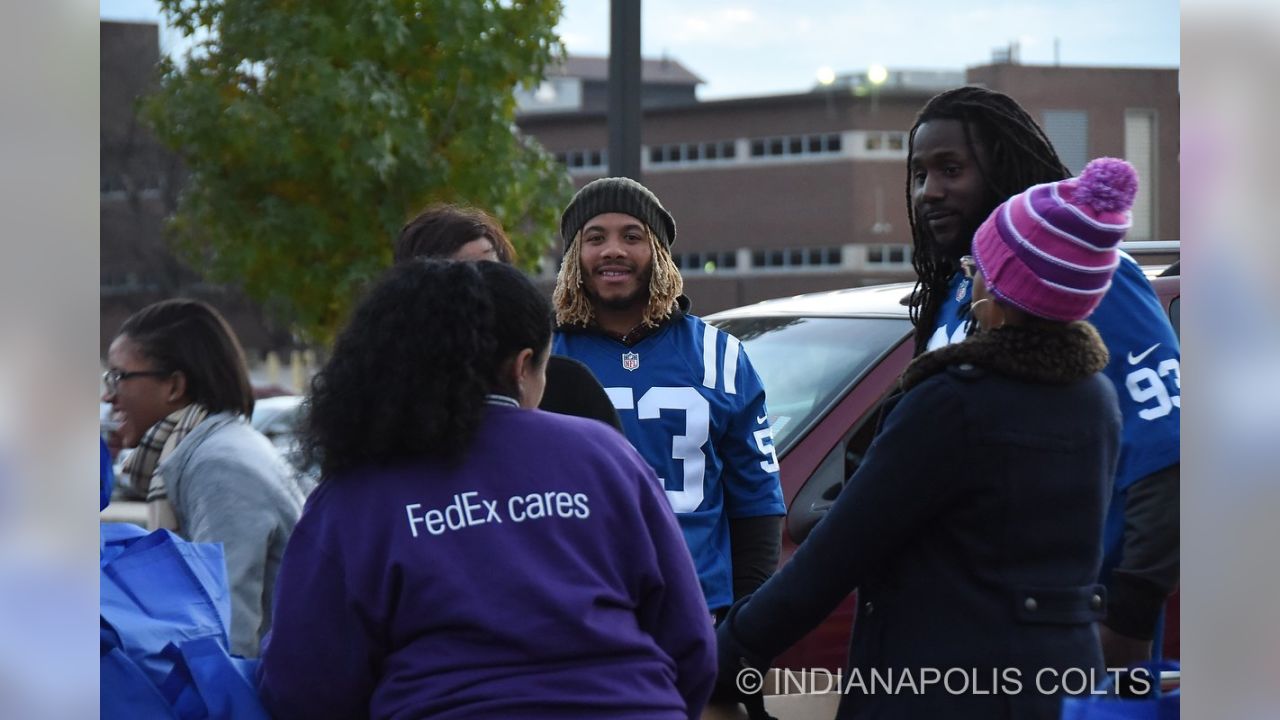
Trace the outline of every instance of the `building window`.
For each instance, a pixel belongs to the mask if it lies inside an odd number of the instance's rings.
[[[910,263],[911,253],[910,247],[906,245],[888,244],[875,244],[867,246],[867,265],[887,265],[902,266]]]
[[[737,251],[724,251],[722,252],[693,252],[681,254],[672,253],[677,267],[686,273],[711,273],[723,269],[735,269],[737,265]],[[762,251],[756,256],[762,263],[764,259]]]
[[[1156,116],[1155,111],[1145,110],[1125,110],[1124,149],[1125,159],[1132,164],[1139,178],[1138,189],[1131,211],[1132,225],[1126,236],[1131,240],[1149,240],[1155,238],[1155,194],[1153,190],[1158,180],[1155,154]]]
[[[842,147],[842,137],[840,133],[824,133],[747,139],[747,146],[750,158],[765,158],[770,157],[799,158],[841,153]],[[724,140],[692,143],[677,143],[648,146],[648,165],[661,165],[673,163],[691,164],[716,163],[736,159],[739,140]],[[575,165],[573,152],[568,154],[566,164],[574,168],[595,166],[595,153],[599,153],[603,164],[603,151],[588,151],[592,155],[583,161],[584,165]]]
[[[1057,152],[1058,156],[1071,173],[1078,174],[1083,168],[1089,158],[1088,145],[1088,115],[1087,111],[1069,110],[1048,110],[1044,112],[1043,127],[1045,133]]]
[[[554,154],[555,160],[561,164],[572,170],[596,170],[604,168],[607,163],[607,153],[601,149],[590,149],[586,150],[575,150],[558,152]]]
[[[894,156],[899,156],[904,152],[906,143],[906,133],[898,131],[866,131],[864,138],[864,149],[870,153],[882,155],[889,152]]]
[[[711,163],[734,158],[736,154],[736,141],[729,140],[692,143],[680,143],[650,146],[648,150],[649,164],[656,165],[674,163]],[[767,149],[767,140],[759,140],[754,143],[752,149],[753,156],[763,156]]]
[[[751,157],[780,156],[794,157],[836,153],[841,151],[841,137],[838,133],[828,134],[799,135],[782,137],[755,139],[751,140]],[[725,157],[733,157],[735,153],[731,143],[726,143],[724,150]]]
[[[794,248],[771,250],[751,250],[751,267],[758,269],[781,269],[820,268],[842,265],[842,254],[840,246],[830,247]],[[737,261],[735,252],[724,252],[714,259],[719,267],[734,268]],[[706,259],[713,259],[712,255],[706,255]]]

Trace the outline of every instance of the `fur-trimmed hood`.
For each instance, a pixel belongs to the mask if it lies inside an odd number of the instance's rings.
[[[1040,324],[1004,327],[974,333],[962,342],[943,347],[915,358],[901,376],[902,390],[908,390],[950,366],[968,363],[1011,378],[1046,384],[1067,384],[1090,376],[1104,369],[1109,361],[1109,354],[1096,329],[1089,322],[1080,321],[1064,324]]]

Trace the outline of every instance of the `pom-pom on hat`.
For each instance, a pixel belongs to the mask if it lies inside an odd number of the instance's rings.
[[[632,216],[644,223],[669,248],[675,240],[676,228],[674,220],[652,192],[638,182],[626,177],[608,177],[594,180],[580,189],[563,212],[561,222],[561,233],[566,252],[577,234],[587,222],[598,215],[615,212]]]
[[[993,296],[1038,317],[1065,322],[1088,318],[1108,290],[1119,259],[1118,246],[1131,225],[1130,210],[1139,185],[1134,167],[1122,160],[1104,157],[1090,161],[1078,178],[1034,186],[999,205],[975,233],[973,255]]]

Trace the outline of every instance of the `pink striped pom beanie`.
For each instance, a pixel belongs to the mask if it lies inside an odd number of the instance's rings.
[[[1131,225],[1130,212],[1139,181],[1133,167],[1123,160],[1103,157],[1089,162],[1079,177],[1035,186],[1001,203],[976,232],[972,252],[990,292],[1000,300],[1041,318],[1067,322],[1088,318],[1108,290],[1119,259],[1118,245]]]

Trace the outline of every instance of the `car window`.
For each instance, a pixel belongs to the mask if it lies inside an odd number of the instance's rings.
[[[880,318],[797,317],[736,317],[714,321],[716,326],[740,339],[764,385],[776,447],[781,456],[831,408],[880,357],[891,350],[910,331],[910,322],[904,319]]]

